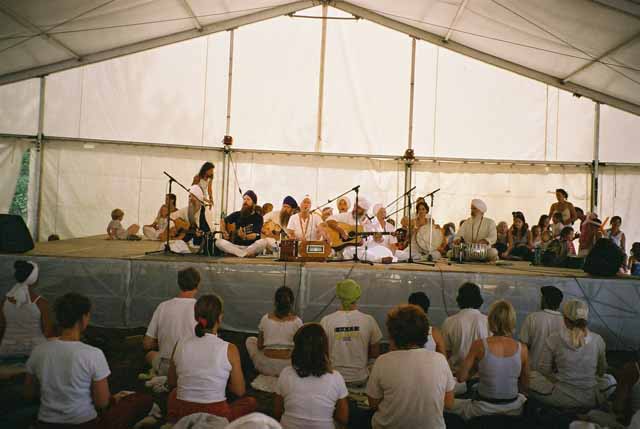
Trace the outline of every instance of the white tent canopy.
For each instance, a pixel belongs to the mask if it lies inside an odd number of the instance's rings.
[[[331,6],[480,60],[636,114],[640,114],[640,4],[621,0],[448,0],[383,0],[327,1]],[[34,0],[9,0],[0,5],[0,84],[47,74],[232,28],[304,9],[322,3],[317,1],[236,0],[232,1],[178,0],[60,0],[53,3]]]

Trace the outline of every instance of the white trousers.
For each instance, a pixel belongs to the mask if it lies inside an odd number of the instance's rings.
[[[249,355],[255,367],[261,374],[271,376],[279,376],[283,369],[291,365],[291,359],[276,359],[267,357],[258,347],[257,343],[258,339],[255,337],[248,337],[246,340],[246,347]]]
[[[604,402],[609,395],[615,390],[616,381],[611,375],[606,374],[602,377],[597,377],[598,385],[592,389],[580,389],[560,383],[551,380],[544,375],[536,371],[530,372],[530,383],[529,396],[549,406],[562,409],[593,408],[597,405]]]
[[[393,259],[393,263],[397,261],[394,256],[392,252],[387,247],[383,246],[376,246],[370,247],[358,246],[358,257],[360,260],[364,260],[376,263],[381,263],[383,258],[389,257]],[[355,253],[355,246],[349,246],[342,251],[343,257],[345,260],[352,259]]]
[[[149,239],[152,240],[159,240],[159,236],[166,230],[158,230],[150,226],[144,226],[143,229],[143,235]]]
[[[474,399],[455,399],[453,408],[448,411],[452,413],[459,415],[465,420],[469,420],[476,417],[492,415],[520,416],[522,413],[524,405],[527,399],[524,395],[518,393],[518,397],[515,401],[505,404],[496,404]]]
[[[262,239],[258,240],[249,246],[243,246],[234,244],[227,240],[222,239],[218,239],[216,242],[216,247],[225,253],[233,255],[242,258],[248,256],[254,256],[263,252],[267,245],[267,239]]]

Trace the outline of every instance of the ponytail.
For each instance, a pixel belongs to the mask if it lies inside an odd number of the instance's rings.
[[[208,294],[200,297],[197,301],[194,308],[194,315],[197,323],[194,330],[197,337],[203,337],[206,333],[214,328],[222,314],[223,306],[222,300],[216,295],[212,294]]]
[[[588,333],[587,325],[587,321],[583,319],[579,319],[574,321],[567,320],[567,327],[569,331],[569,334],[572,345],[576,348],[579,348],[585,345],[585,339]]]

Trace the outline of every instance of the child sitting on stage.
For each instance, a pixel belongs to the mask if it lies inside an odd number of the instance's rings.
[[[293,313],[294,295],[292,290],[285,285],[276,290],[274,311],[263,316],[259,325],[259,336],[246,338],[246,347],[252,361],[259,372],[265,375],[278,376],[284,368],[291,365],[290,358],[294,343],[293,339],[295,334],[303,324],[302,320]]]
[[[141,239],[137,235],[140,228],[138,224],[133,224],[125,230],[121,223],[124,217],[124,213],[121,209],[117,208],[111,212],[111,216],[112,220],[107,227],[107,232],[110,240],[137,240]]]
[[[553,224],[551,226],[552,234],[554,238],[558,238],[560,235],[564,227],[562,214],[559,212],[555,212],[552,217]]]
[[[166,239],[165,233],[167,229],[167,219],[169,210],[167,205],[162,205],[159,210],[156,218],[152,224],[143,226],[143,235],[151,240],[162,240]]]

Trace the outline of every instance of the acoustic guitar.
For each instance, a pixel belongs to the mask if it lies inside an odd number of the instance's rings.
[[[266,222],[263,226],[262,231],[262,238],[271,238],[279,240],[282,231],[282,227],[271,220]]]
[[[349,238],[347,240],[343,240],[339,233],[333,229],[329,227],[326,228],[330,246],[336,250],[341,250],[348,246],[356,245],[356,232],[355,225],[351,225],[343,223],[338,223],[337,225],[346,232]],[[358,241],[369,236],[378,235],[395,235],[391,232],[365,232],[362,225],[358,225],[357,233]]]

